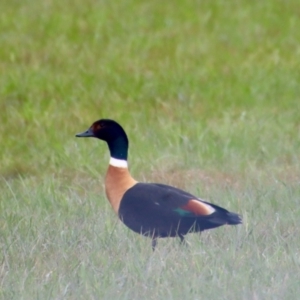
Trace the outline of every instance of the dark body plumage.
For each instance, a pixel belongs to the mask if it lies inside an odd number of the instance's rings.
[[[207,203],[215,209],[214,213],[207,215],[198,215],[182,208],[192,199],[198,200],[196,197],[184,191],[171,186],[160,184],[137,183],[137,184],[125,192],[120,205],[119,214],[120,219],[131,229],[136,232],[151,237],[169,237],[182,236],[190,232],[196,232],[214,228],[227,224],[240,224],[241,222],[239,215],[230,212],[220,207],[201,200],[203,203]]]
[[[235,225],[242,223],[242,219],[238,214],[230,212],[223,208],[205,201],[187,192],[168,185],[153,183],[140,183],[133,179],[128,169],[127,163],[128,149],[129,144],[127,136],[124,130],[117,122],[107,119],[103,119],[93,123],[91,127],[86,131],[75,136],[80,137],[93,137],[98,138],[107,142],[111,156],[110,162],[105,179],[105,188],[107,197],[115,212],[126,226],[138,233],[152,238],[152,247],[155,249],[157,238],[172,237],[178,236],[183,241],[184,235],[190,232],[197,232],[218,227],[226,224]]]

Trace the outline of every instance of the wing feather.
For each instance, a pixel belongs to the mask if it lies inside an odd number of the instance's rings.
[[[188,211],[198,216],[204,215],[204,216],[212,214],[215,210],[213,207],[208,204],[207,204],[195,199],[191,199],[184,205],[180,207],[182,209],[186,211]]]

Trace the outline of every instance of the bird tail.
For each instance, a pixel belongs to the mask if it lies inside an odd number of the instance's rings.
[[[241,216],[235,213],[229,212],[227,214],[227,224],[232,225],[242,224],[242,220]]]

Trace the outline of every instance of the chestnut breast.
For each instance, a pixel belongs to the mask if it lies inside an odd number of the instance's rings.
[[[109,167],[106,174],[105,183],[105,188],[107,197],[112,206],[112,207],[117,215],[118,215],[119,206],[125,192],[130,188],[137,184],[137,181],[132,178],[129,172],[128,168],[122,168],[109,165]]]

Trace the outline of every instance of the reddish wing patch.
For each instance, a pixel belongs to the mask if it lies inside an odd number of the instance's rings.
[[[187,204],[183,206],[181,206],[181,209],[191,212],[196,215],[208,215],[212,214],[215,210],[214,208],[209,205],[204,203],[197,200],[192,199],[190,200],[189,200]]]

